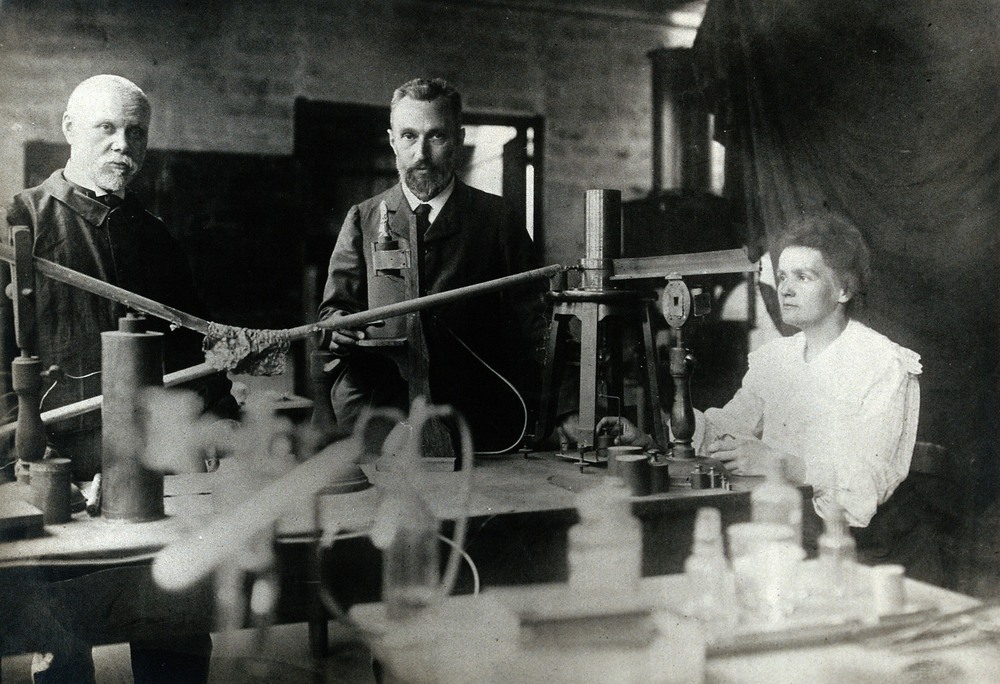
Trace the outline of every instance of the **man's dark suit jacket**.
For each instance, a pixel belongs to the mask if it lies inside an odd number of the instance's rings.
[[[469,421],[479,450],[509,446],[519,434],[524,416],[513,392],[485,367],[484,361],[514,383],[534,412],[546,329],[544,294],[548,283],[540,281],[426,310],[421,316],[430,358],[430,384],[433,403],[455,405]],[[424,236],[420,295],[433,294],[529,270],[539,265],[535,249],[516,211],[500,198],[456,181],[454,191]],[[339,311],[355,313],[389,302],[369,300],[369,280],[374,277],[371,246],[378,240],[383,201],[387,209],[387,226],[392,237],[406,247],[413,214],[399,184],[349,209],[331,258],[320,316],[324,320]],[[359,405],[373,402],[370,392],[361,391],[346,399],[334,390],[332,395],[340,429],[350,429]],[[357,374],[369,369],[372,351],[358,349],[345,359],[339,381],[358,382]],[[400,300],[406,297],[403,276],[381,276],[391,280],[388,298]]]

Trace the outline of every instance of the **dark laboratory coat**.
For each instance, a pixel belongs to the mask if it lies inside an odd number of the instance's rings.
[[[193,315],[204,316],[186,257],[161,220],[146,211],[135,197],[127,193],[123,205],[113,210],[96,200],[87,190],[66,181],[60,168],[40,185],[17,194],[7,212],[7,227],[26,225],[34,234],[34,254]],[[48,391],[53,380],[44,381],[44,411],[101,394],[101,374],[101,354],[101,332],[118,329],[118,319],[126,314],[124,306],[74,287],[37,276],[37,353],[45,369],[54,364],[68,375],[83,379],[62,378]],[[75,479],[90,479],[100,468],[100,411],[56,423],[47,428],[50,445],[77,453],[60,453],[73,459]],[[147,329],[164,333],[164,372],[171,372],[203,362],[200,334],[182,329],[170,332],[168,324],[150,316]],[[12,303],[7,297],[0,297],[0,323],[3,343],[0,347],[0,384],[4,423],[16,420],[17,400],[11,389],[10,364],[19,351],[15,343]],[[239,410],[229,392],[231,384],[224,374],[216,374],[192,386],[215,413],[233,418]],[[0,288],[10,281],[9,268],[0,266]]]

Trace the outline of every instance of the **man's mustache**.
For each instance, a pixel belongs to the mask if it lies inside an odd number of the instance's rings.
[[[137,166],[136,162],[131,158],[127,156],[116,156],[104,158],[101,163],[108,164],[122,164],[127,166],[131,169]]]

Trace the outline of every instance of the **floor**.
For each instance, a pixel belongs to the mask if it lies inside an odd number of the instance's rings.
[[[213,652],[209,684],[334,684],[374,684],[370,655],[366,647],[351,638],[346,631],[331,622],[329,656],[317,663],[309,656],[307,630],[305,624],[283,625],[272,629],[268,643],[259,650],[254,643],[254,633],[250,630],[213,634]],[[125,643],[94,648],[94,655],[98,684],[132,684],[128,647]],[[30,655],[2,659],[2,684],[30,684]]]

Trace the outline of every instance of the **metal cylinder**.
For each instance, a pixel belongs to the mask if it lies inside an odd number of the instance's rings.
[[[30,488],[34,505],[42,511],[44,524],[58,524],[68,522],[71,516],[71,461],[66,458],[41,459],[32,463],[30,470]]]
[[[601,291],[612,286],[610,279],[613,267],[612,260],[621,257],[621,232],[622,220],[620,191],[608,189],[593,189],[586,192],[585,209],[586,222],[585,245],[585,256],[582,261],[583,271],[582,285],[584,289]]]
[[[108,518],[139,522],[163,518],[163,474],[146,468],[142,461],[144,445],[140,398],[143,388],[163,385],[163,343],[161,334],[119,331],[102,332],[102,494],[101,505],[102,515]]]
[[[608,475],[615,476],[619,475],[618,466],[618,459],[625,455],[630,455],[643,454],[643,447],[632,445],[612,445],[607,448]]]
[[[652,65],[653,121],[652,138],[653,192],[665,189],[710,190],[712,174],[709,111],[696,78],[693,51],[689,48],[667,48],[663,47],[648,53]]]
[[[633,496],[647,496],[650,492],[650,469],[649,458],[644,454],[624,454],[617,457],[617,471],[619,476],[623,480]]]
[[[655,494],[667,492],[670,488],[669,465],[667,461],[660,461],[654,460],[650,462],[650,493]]]

